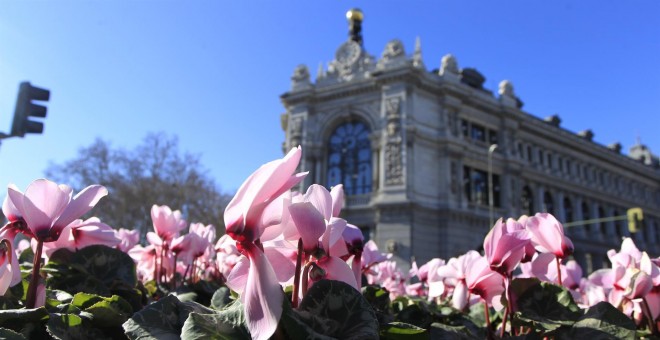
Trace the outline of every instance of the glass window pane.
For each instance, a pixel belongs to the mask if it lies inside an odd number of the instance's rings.
[[[371,143],[369,139],[369,130],[367,126],[360,122],[351,122],[340,125],[329,138],[328,153],[327,186],[330,187],[343,183],[345,194],[348,195],[365,194],[371,192],[372,173],[371,164]]]

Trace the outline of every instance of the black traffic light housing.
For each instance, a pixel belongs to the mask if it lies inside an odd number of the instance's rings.
[[[30,117],[38,117],[42,118],[46,117],[47,109],[45,106],[33,103],[33,101],[48,101],[50,96],[50,91],[45,89],[40,88],[33,86],[28,82],[22,82],[20,86],[10,135],[22,137],[27,133],[43,133],[44,126],[42,122],[31,120]]]

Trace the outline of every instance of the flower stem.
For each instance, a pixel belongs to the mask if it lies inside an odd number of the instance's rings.
[[[649,328],[653,335],[657,335],[658,334],[658,330],[656,328],[656,324],[647,302],[646,298],[643,298],[641,303],[642,309],[643,314],[645,314],[648,324]]]
[[[29,309],[35,308],[37,291],[37,288],[39,284],[40,274],[41,258],[42,254],[43,242],[38,240],[36,252],[34,256],[32,276],[28,289],[26,301],[26,307]]]
[[[299,294],[300,280],[302,263],[303,249],[303,245],[302,238],[299,238],[298,245],[298,251],[296,265],[295,269],[294,284],[292,295],[292,307],[297,309],[298,304]]]
[[[493,339],[491,325],[489,314],[489,308],[487,303],[485,299],[481,299],[483,300],[484,308],[484,312],[486,324],[487,336],[488,339]]]
[[[509,305],[510,305],[507,300],[507,305],[505,309],[501,326],[500,338],[503,338],[505,333],[506,325],[508,319],[509,309]]]
[[[312,262],[308,262],[304,267],[302,276],[301,281],[302,279],[301,287],[302,285],[302,293],[303,297],[306,293],[308,288],[309,273],[309,269],[311,266]]]
[[[517,335],[517,331],[513,324],[513,318],[514,314],[511,296],[510,289],[510,287],[512,279],[512,275],[510,272],[505,278],[505,292],[507,300],[507,310],[509,314],[509,322],[511,325],[511,330],[513,334],[513,335]]]
[[[562,285],[561,269],[561,259],[558,257],[556,257],[557,269],[557,273],[558,283],[561,287]]]

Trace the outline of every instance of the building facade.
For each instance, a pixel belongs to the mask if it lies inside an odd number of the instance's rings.
[[[311,171],[301,189],[315,182],[330,187],[343,182],[347,200],[341,216],[359,227],[383,249],[393,252],[400,264],[409,264],[413,256],[420,264],[434,257],[449,258],[480,247],[495,218],[549,212],[565,223],[622,216],[622,219],[567,227],[567,232],[575,244],[575,258],[587,272],[607,265],[607,250],[619,247],[622,236],[631,236],[639,247],[658,257],[660,253],[660,169],[658,158],[642,145],[635,145],[628,155],[622,154],[620,144],[605,146],[596,143],[590,130],[574,133],[562,127],[558,116],[540,119],[524,111],[511,83],[502,80],[496,95],[483,87],[485,78],[473,68],[460,68],[452,55],[443,56],[439,70],[429,71],[424,64],[419,38],[412,53],[408,54],[399,40],[390,41],[378,59],[363,49],[361,31],[362,13],[349,10],[350,38],[338,47],[334,60],[325,68],[321,66],[313,83],[306,65],[299,65],[294,72],[290,91],[280,96],[286,111],[282,116],[282,127],[285,133],[284,151],[302,144],[301,171]],[[640,207],[644,215],[636,233],[630,233],[626,213],[633,207]]]

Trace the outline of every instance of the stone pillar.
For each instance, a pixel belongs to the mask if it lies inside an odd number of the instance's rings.
[[[564,194],[561,190],[556,193],[556,213],[555,217],[561,222],[564,223],[568,222],[566,217],[566,213],[564,207]]]
[[[573,207],[573,214],[576,221],[582,221],[584,218],[582,211],[582,198],[576,197],[573,203],[572,201]],[[587,235],[584,224],[578,226],[570,227],[574,230],[574,234],[576,237],[584,239]]]

